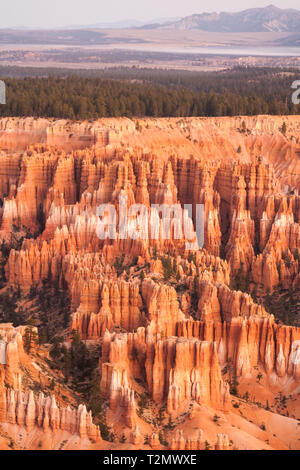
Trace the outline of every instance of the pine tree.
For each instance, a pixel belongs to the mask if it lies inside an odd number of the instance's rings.
[[[283,122],[281,129],[282,134],[285,135],[286,135],[287,130],[287,126],[285,122]]]

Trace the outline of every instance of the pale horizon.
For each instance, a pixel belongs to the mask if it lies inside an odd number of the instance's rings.
[[[271,4],[282,9],[299,9],[299,0],[271,1],[251,0],[242,2],[230,0],[224,8],[224,2],[220,0],[212,0],[209,5],[201,6],[198,0],[188,0],[184,2],[177,0],[153,0],[149,3],[132,0],[123,1],[119,0],[104,6],[97,0],[85,0],[83,9],[81,0],[52,0],[51,4],[43,4],[38,0],[12,0],[2,5],[1,11],[0,28],[61,28],[74,25],[87,26],[99,23],[113,23],[123,21],[134,20],[148,23],[159,18],[168,18],[181,17],[208,12],[236,12],[252,8],[263,8]]]

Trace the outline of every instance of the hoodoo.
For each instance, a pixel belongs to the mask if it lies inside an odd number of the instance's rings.
[[[115,119],[75,122],[65,120],[22,118],[0,118],[0,235],[1,239],[0,408],[0,448],[33,449],[169,449],[174,450],[299,449],[300,319],[299,315],[300,269],[300,161],[295,150],[294,139],[300,139],[300,116],[285,116],[286,131],[281,133],[282,117],[257,116],[218,118]],[[197,205],[203,206],[203,244],[198,242]],[[186,230],[177,238],[178,221],[174,215],[175,206],[182,213]],[[164,218],[163,209],[167,207],[174,210]],[[120,202],[125,201],[126,219],[122,212]]]

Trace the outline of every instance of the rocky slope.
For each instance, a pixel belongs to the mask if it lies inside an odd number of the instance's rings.
[[[243,449],[279,449],[298,448],[300,357],[299,299],[300,277],[300,159],[300,116],[280,117],[257,116],[228,118],[150,119],[139,120],[111,119],[80,123],[30,118],[0,120],[0,216],[2,291],[0,320],[13,323],[0,323],[0,445],[4,448],[99,448]],[[127,205],[142,204],[148,209],[154,204],[192,204],[192,212],[185,217],[190,231],[176,238],[176,222],[172,220],[169,238],[163,238],[163,220],[156,208],[149,219],[142,213],[128,218],[127,230],[139,227],[139,237],[124,238],[118,232],[113,239],[99,237],[97,206],[109,203],[116,211],[116,218],[121,217],[119,202],[127,197]],[[196,204],[204,204],[204,246],[199,248],[196,235]],[[67,298],[71,301],[63,317],[59,307],[50,314],[44,298],[49,291],[54,299]],[[28,328],[33,336],[40,336],[39,345],[28,348]],[[70,362],[81,364],[85,380],[70,369]],[[84,359],[95,351],[99,351],[95,362]],[[154,225],[157,237],[147,237]],[[21,326],[20,315],[28,326]]]
[[[215,32],[298,32],[300,23],[300,11],[291,9],[280,9],[273,5],[262,8],[253,8],[234,13],[230,12],[210,13],[195,14],[181,19],[175,22],[170,22],[165,25],[156,25],[157,28],[173,28],[185,30],[197,30]]]
[[[70,448],[90,447],[92,442],[101,441],[100,431],[98,427],[93,424],[91,413],[87,411],[86,406],[82,404],[77,408],[66,406],[58,406],[55,394],[33,393],[34,385],[37,374],[42,389],[47,388],[45,382],[44,371],[37,362],[37,341],[31,340],[35,350],[29,355],[24,350],[28,345],[26,338],[28,327],[20,326],[15,329],[11,323],[2,324],[0,326],[1,339],[0,344],[1,351],[0,366],[0,436],[9,438],[11,448],[25,448],[30,447],[56,449],[61,447]],[[31,332],[37,333],[36,328],[31,327]]]

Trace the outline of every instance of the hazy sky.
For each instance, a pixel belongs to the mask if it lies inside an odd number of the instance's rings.
[[[211,0],[207,2],[202,2],[198,0],[1,0],[0,15],[0,27],[24,26],[37,27],[57,27],[76,24],[92,24],[109,21],[117,21],[127,19],[135,19],[146,21],[156,18],[165,17],[184,16],[205,11],[238,11],[243,9],[266,6],[271,3],[281,8],[292,8],[299,9],[299,0],[245,0],[244,2],[232,0]]]

